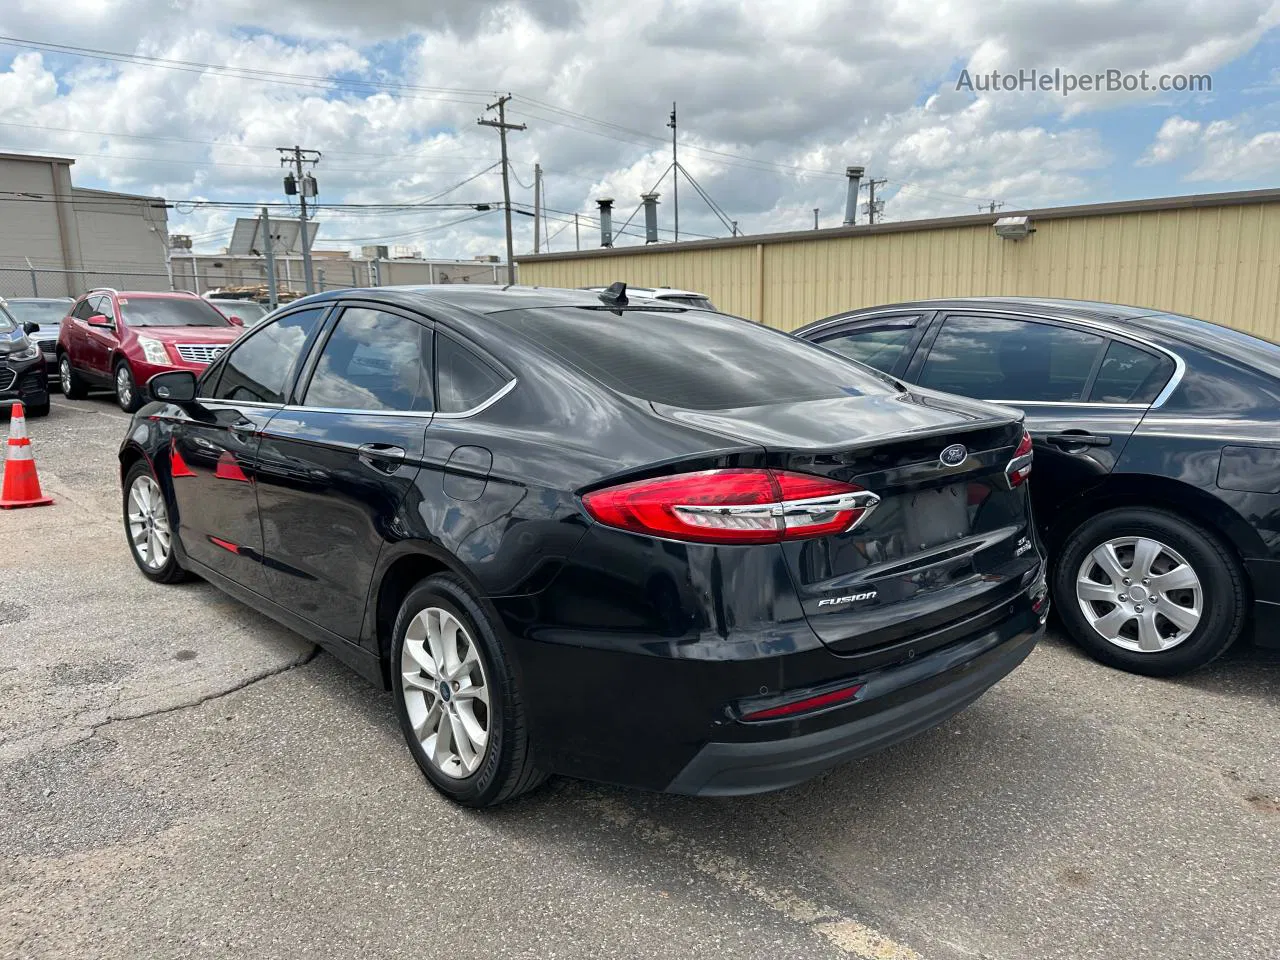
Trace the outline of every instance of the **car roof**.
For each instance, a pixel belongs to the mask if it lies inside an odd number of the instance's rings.
[[[603,306],[599,293],[588,290],[544,287],[453,284],[389,286],[344,289],[315,294],[292,302],[290,306],[344,299],[363,299],[383,300],[412,308],[435,304],[459,309],[480,315],[518,309],[535,309],[563,306]]]

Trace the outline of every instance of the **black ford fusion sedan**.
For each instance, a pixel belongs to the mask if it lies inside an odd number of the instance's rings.
[[[796,331],[798,336],[920,386],[1010,405],[1025,412],[1038,463],[1032,489],[1037,521],[1053,561],[1053,592],[1057,609],[1072,637],[1099,661],[1149,675],[1174,675],[1214,660],[1242,635],[1263,646],[1280,647],[1280,344],[1189,317],[1108,303],[1028,298],[961,298],[874,307],[832,317]]]
[[[125,533],[143,574],[166,583],[194,573],[317,642],[374,682],[391,689],[408,747],[429,780],[450,798],[475,807],[502,802],[556,773],[685,794],[726,795],[780,788],[930,727],[969,704],[1029,655],[1048,615],[1043,559],[1028,511],[1032,445],[1016,412],[909,387],[789,336],[734,317],[626,298],[620,284],[609,291],[435,287],[347,290],[300,299],[251,330],[202,373],[158,373],[120,451]]]

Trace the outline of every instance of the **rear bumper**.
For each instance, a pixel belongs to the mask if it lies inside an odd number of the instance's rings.
[[[931,728],[964,709],[1028,657],[1044,630],[1038,617],[1023,615],[979,636],[907,664],[886,668],[867,677],[864,691],[871,694],[856,719],[815,732],[793,735],[794,721],[782,721],[769,725],[778,727],[779,738],[746,742],[707,742],[667,787],[667,792],[705,796],[740,795],[774,790],[797,784],[839,764],[870,754]]]
[[[1280,648],[1280,560],[1254,559],[1245,562],[1254,598],[1252,613],[1252,640],[1255,645],[1270,648]]]

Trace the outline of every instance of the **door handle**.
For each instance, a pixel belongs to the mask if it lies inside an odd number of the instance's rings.
[[[1045,437],[1046,442],[1065,448],[1070,447],[1100,447],[1111,446],[1112,438],[1108,436],[1100,436],[1085,432],[1072,433],[1072,432],[1050,435]]]
[[[372,468],[385,473],[394,473],[402,464],[407,453],[403,448],[392,445],[377,443],[368,443],[358,447],[357,452],[361,461]]]
[[[230,424],[229,429],[235,433],[244,436],[253,434],[256,430],[256,426],[255,422],[247,418],[243,418]]]

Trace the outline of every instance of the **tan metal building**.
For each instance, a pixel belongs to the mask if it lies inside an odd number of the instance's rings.
[[[167,235],[166,205],[164,199],[77,187],[72,185],[70,158],[0,153],[0,296],[74,296],[93,286],[105,285],[166,291],[170,286],[166,265]]]
[[[679,287],[704,292],[723,310],[788,330],[843,310],[910,299],[949,296],[1014,295],[1091,299],[1144,306],[1188,314],[1280,341],[1280,188],[1029,210],[713,240],[524,256],[519,259],[521,283],[574,288],[623,280],[634,285]],[[1001,239],[993,230],[996,219],[1027,216],[1034,231],[1022,240]]]

